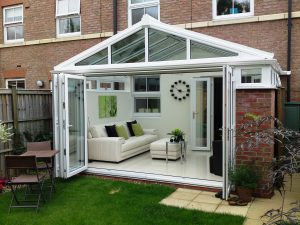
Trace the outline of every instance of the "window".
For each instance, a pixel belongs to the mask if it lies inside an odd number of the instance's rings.
[[[114,76],[111,77],[104,77],[96,79],[91,79],[86,81],[86,86],[87,90],[94,90],[102,92],[120,92],[129,91],[125,89],[127,88],[130,86],[125,83],[130,82],[130,79],[128,78],[121,77],[117,76],[113,77]]]
[[[254,0],[213,0],[213,14],[214,19],[224,19],[229,18],[227,19],[243,16],[253,16],[254,14]]]
[[[57,36],[60,37],[74,35],[80,35],[81,30],[80,9],[80,0],[56,0],[56,9],[57,29]]]
[[[25,89],[25,79],[6,79],[6,87],[7,89],[11,89],[14,86],[16,86],[17,89]]]
[[[146,14],[147,14],[154,18],[159,20],[159,0],[128,0],[129,2],[129,8],[128,6],[129,12],[128,11],[129,19],[129,25],[133,25],[140,21],[145,13]]]
[[[3,9],[4,11],[3,15],[4,27],[4,39],[5,43],[16,42],[20,42],[24,41],[23,24],[23,7],[24,6],[20,5],[19,6],[9,7]]]
[[[260,68],[255,68],[251,69],[242,69],[241,72],[241,83],[261,83],[262,79],[262,69]]]
[[[138,76],[134,77],[134,90],[133,94],[134,98],[134,112],[137,113],[151,113],[152,115],[160,113],[161,109],[160,104],[160,80],[159,76]]]

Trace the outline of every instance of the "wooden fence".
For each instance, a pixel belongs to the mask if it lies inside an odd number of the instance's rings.
[[[0,89],[0,121],[2,122],[12,129],[11,132],[15,133],[12,140],[5,144],[0,143],[0,176],[4,176],[4,156],[11,153],[14,148],[23,148],[26,144],[26,140],[25,136],[33,139],[42,134],[52,134],[52,94],[50,91],[40,90],[18,90],[14,88],[12,89]]]

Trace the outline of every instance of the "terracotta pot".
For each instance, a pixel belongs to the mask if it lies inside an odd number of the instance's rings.
[[[253,189],[246,188],[242,187],[237,187],[237,193],[240,199],[244,201],[249,202],[253,199],[252,198]]]

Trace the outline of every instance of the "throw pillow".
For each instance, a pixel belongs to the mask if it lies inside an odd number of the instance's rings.
[[[118,137],[118,135],[116,129],[116,125],[113,125],[109,126],[105,126],[105,127],[108,137]]]
[[[132,128],[135,135],[136,136],[140,136],[144,135],[144,132],[140,124],[138,123],[136,124],[132,124]]]
[[[135,119],[134,121],[128,122],[127,121],[127,126],[130,134],[131,136],[135,136],[135,135],[132,129],[132,124],[137,124],[137,122]]]
[[[116,126],[116,130],[119,137],[122,137],[126,140],[129,138],[125,128],[123,125],[119,125],[121,126]]]

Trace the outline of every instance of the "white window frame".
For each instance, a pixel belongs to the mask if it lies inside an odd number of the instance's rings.
[[[236,19],[245,17],[249,17],[254,16],[254,0],[249,0],[250,2],[250,12],[246,13],[231,14],[225,15],[217,15],[217,1],[219,0],[212,0],[212,6],[213,20],[221,20]]]
[[[153,1],[139,3],[131,4],[131,0],[128,0],[128,25],[130,26],[134,25],[132,23],[132,10],[135,9],[151,7],[157,6],[158,10],[158,20],[160,20],[160,0],[151,0]]]
[[[3,8],[3,17],[4,35],[4,43],[13,43],[24,42],[24,22],[23,24],[24,18],[24,14],[23,5],[17,5],[15,6],[7,7]],[[22,8],[22,20],[20,21],[16,21],[5,23],[5,20],[6,10],[12,9],[16,9],[17,8]],[[7,40],[7,28],[10,27],[16,26],[18,25],[22,25],[23,27],[23,38],[11,40]]]
[[[136,75],[138,76],[133,76],[132,83],[132,87],[133,105],[133,115],[139,117],[159,117],[161,114],[161,76],[159,75]],[[137,98],[159,98],[160,100],[160,112],[156,113],[150,112],[135,112],[135,99]],[[135,78],[145,78],[147,79],[149,77],[158,77],[160,80],[160,91],[152,91],[136,92],[135,89]],[[147,87],[147,84],[146,85]]]
[[[20,81],[24,81],[24,89],[26,89],[26,80],[23,78],[17,78],[15,79],[5,79],[5,88],[8,89],[9,89],[8,84],[9,81],[16,81],[16,82]],[[18,89],[17,86],[16,88]]]
[[[60,0],[56,0],[56,34],[57,38],[60,38],[73,36],[77,36],[81,35],[82,26],[81,22],[81,18],[80,9],[81,1],[79,0],[78,3],[78,12],[70,12],[66,14],[59,14],[58,5],[58,1]],[[74,17],[79,17],[80,29],[80,31],[78,32],[67,33],[61,34],[59,32],[59,23],[60,19],[65,19],[72,18]]]

